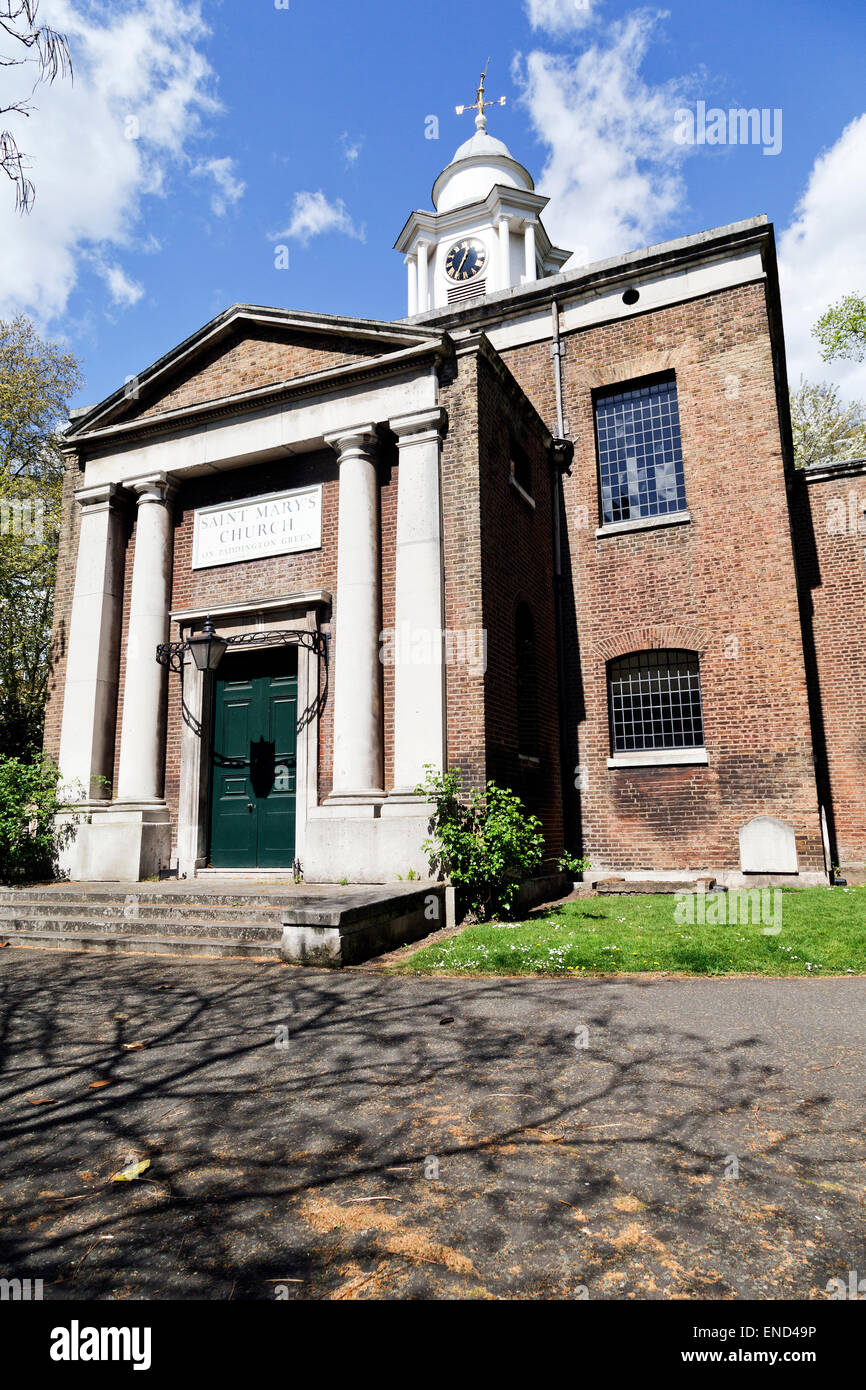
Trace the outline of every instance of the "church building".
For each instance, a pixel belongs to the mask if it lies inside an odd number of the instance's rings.
[[[543,823],[548,869],[567,851],[622,877],[816,883],[866,861],[866,674],[861,644],[848,638],[866,619],[865,463],[795,471],[773,226],[762,216],[566,271],[570,250],[552,245],[531,175],[488,130],[482,82],[473,134],[434,183],[431,209],[413,212],[396,241],[408,277],[407,316],[393,323],[236,303],[95,407],[75,412],[63,440],[67,461],[46,745],[81,804],[62,865],[72,880],[142,881],[170,865],[186,876],[293,871],[312,883],[384,883],[428,873],[425,769],[459,768],[467,790],[493,780],[516,791]]]

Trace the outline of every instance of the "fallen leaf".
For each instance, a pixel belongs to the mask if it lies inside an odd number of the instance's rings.
[[[41,1105],[55,1103],[56,1098],[48,1097],[37,1097],[27,1096],[26,1099],[33,1105]]]
[[[99,1080],[89,1084],[89,1088],[92,1089],[101,1088],[112,1084],[112,1080]]]
[[[134,1043],[123,1044],[124,1050],[128,1050],[130,1051],[145,1048],[149,1045],[145,1042],[132,1042]]]
[[[150,1166],[150,1160],[146,1159],[135,1163],[111,1177],[111,1182],[128,1181],[133,1181],[143,1174]]]

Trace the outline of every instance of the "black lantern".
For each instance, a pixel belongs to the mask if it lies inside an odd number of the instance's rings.
[[[187,639],[187,644],[196,666],[199,671],[215,671],[219,665],[228,645],[227,640],[217,636],[210,615],[206,620],[201,634]]]

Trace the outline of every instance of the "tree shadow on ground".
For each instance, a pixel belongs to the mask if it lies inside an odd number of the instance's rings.
[[[769,1028],[722,1028],[701,1017],[721,983],[698,982],[706,1001],[686,1023],[649,978],[608,981],[411,979],[216,962],[194,964],[9,950],[0,956],[0,1113],[2,1117],[0,1275],[42,1278],[51,1298],[572,1297],[585,1287],[591,1297],[809,1297],[843,1268],[856,1268],[859,1214],[856,1165],[862,1158],[862,1094],[851,1099],[845,1060],[806,1077]],[[137,1182],[111,1182],[112,1174],[146,1158],[151,1165]]]

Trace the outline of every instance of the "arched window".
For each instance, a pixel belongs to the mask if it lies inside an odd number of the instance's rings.
[[[538,757],[538,721],[535,629],[531,611],[526,603],[520,603],[516,609],[515,620],[516,687],[517,697],[518,749],[520,755],[532,758]]]
[[[698,653],[684,650],[653,650],[634,653],[609,662],[608,678],[612,752],[617,753],[703,747],[704,741]]]

